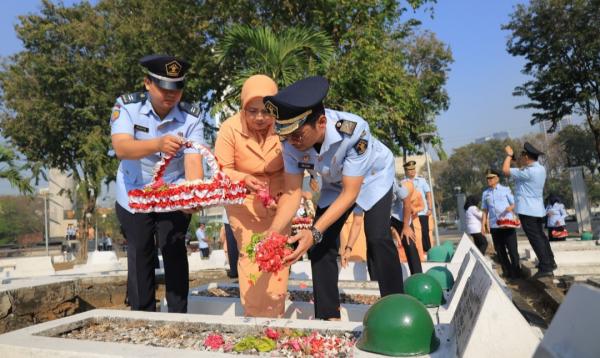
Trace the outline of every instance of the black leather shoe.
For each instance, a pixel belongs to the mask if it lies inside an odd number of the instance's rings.
[[[556,262],[555,264],[554,262],[552,266],[554,270],[556,270],[558,266],[557,266]]]

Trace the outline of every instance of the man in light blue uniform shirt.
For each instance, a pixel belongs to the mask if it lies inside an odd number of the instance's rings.
[[[429,232],[429,217],[431,216],[432,200],[431,189],[425,178],[418,176],[416,172],[416,161],[409,161],[403,165],[405,171],[406,179],[412,182],[414,187],[420,194],[423,200],[424,207],[418,214],[419,221],[421,228],[421,236],[423,251],[428,252],[431,247],[431,240]]]
[[[162,252],[165,270],[166,295],[169,312],[185,313],[187,309],[188,281],[188,266],[185,236],[191,217],[191,211],[184,212],[180,211],[164,213],[134,213],[128,203],[128,191],[144,187],[151,182],[156,163],[165,155],[175,156],[165,170],[163,179],[165,183],[173,183],[178,181],[200,179],[203,175],[201,155],[194,148],[182,148],[184,138],[201,144],[204,139],[202,122],[199,118],[200,111],[198,107],[181,102],[185,73],[189,67],[188,63],[172,56],[152,55],[141,58],[140,63],[147,70],[144,82],[147,92],[127,94],[118,98],[113,108],[111,118],[111,140],[117,157],[121,160],[116,178],[117,196],[116,213],[128,245],[128,300],[133,310],[156,311],[154,265],[155,237]]]
[[[543,229],[543,220],[546,213],[543,201],[543,192],[546,176],[545,168],[538,161],[538,157],[543,154],[528,142],[525,142],[523,151],[521,152],[518,163],[521,168],[511,168],[511,162],[514,158],[514,150],[509,146],[504,147],[507,155],[503,163],[503,170],[504,174],[511,177],[515,183],[516,211],[519,215],[522,227],[539,261],[538,268],[538,272],[533,276],[537,278],[553,276],[553,270],[557,267],[553,259],[554,256],[548,240]]]
[[[496,222],[500,219],[515,219],[513,212],[515,204],[514,197],[509,187],[499,184],[499,173],[491,169],[486,172],[486,179],[488,187],[482,194],[482,208],[483,212],[482,225],[482,231],[484,234],[491,233],[494,246],[503,272],[503,276],[510,278],[518,278],[521,273],[519,259],[516,229],[513,227],[502,227]]]
[[[265,106],[276,119],[276,131],[285,141],[283,148],[285,171],[285,189],[270,231],[284,232],[300,203],[304,170],[320,173],[322,180],[322,187],[314,225],[310,230],[302,230],[290,239],[290,243],[298,242],[298,248],[284,261],[293,263],[310,249],[315,305],[315,317],[321,319],[340,319],[340,306],[338,284],[338,237],[342,227],[356,204],[365,211],[365,231],[368,249],[374,257],[375,270],[382,296],[403,292],[402,270],[396,248],[391,237],[389,222],[392,198],[392,188],[395,172],[393,155],[389,149],[371,135],[368,124],[364,119],[353,114],[325,109],[322,102],[330,86],[324,77],[310,77],[295,83],[280,91],[277,95],[264,97]]]

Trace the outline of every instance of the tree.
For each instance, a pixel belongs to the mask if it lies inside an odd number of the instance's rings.
[[[350,30],[348,36],[354,36],[351,40],[353,46],[337,56],[336,63],[327,74],[334,84],[327,100],[328,104],[362,116],[369,121],[373,133],[396,154],[401,153],[401,147],[409,152],[416,152],[420,141],[418,137],[420,133],[436,131],[434,116],[448,107],[448,96],[444,89],[449,65],[452,61],[451,51],[430,33],[414,34],[406,27],[398,28],[388,25],[383,27],[371,26]],[[439,138],[434,138],[433,145],[439,144]]]
[[[528,97],[531,102],[518,107],[534,109],[532,124],[544,121],[552,123],[550,130],[553,131],[562,119],[572,114],[582,115],[586,120],[595,140],[595,149],[598,161],[600,158],[600,28],[597,24],[600,20],[600,0],[531,0],[528,5],[517,5],[515,11],[511,15],[511,21],[502,28],[511,31],[507,44],[507,51],[514,56],[523,56],[527,60],[522,72],[533,78],[515,89],[514,94]]]
[[[278,85],[282,87],[287,86],[299,79],[315,74],[320,67],[325,69],[334,52],[333,43],[325,33],[302,28],[287,28],[276,34],[268,27],[262,27],[254,28],[242,25],[237,25],[229,28],[217,45],[215,52],[219,61],[224,64],[230,63],[235,70],[230,79],[233,89],[227,94],[226,99],[230,106],[235,106],[242,86],[245,80],[253,74],[265,74],[273,78]],[[231,99],[236,99],[236,103],[232,103]]]
[[[43,214],[43,200],[40,198],[33,198],[26,196],[21,196],[17,197],[11,196],[0,197],[0,244],[5,244],[18,243],[21,236],[24,240],[23,243],[27,242],[31,243],[31,239],[40,237],[43,230],[43,225],[44,221]],[[35,234],[33,236],[28,234]]]
[[[137,59],[151,53],[169,53],[188,59],[192,64],[186,85],[185,100],[200,103],[206,114],[220,100],[240,71],[237,61],[219,61],[214,48],[234,23],[257,28],[267,25],[279,36],[288,28],[309,26],[311,33],[324,33],[333,43],[336,66],[329,66],[325,72],[333,84],[327,104],[363,115],[370,123],[374,132],[397,153],[400,147],[414,148],[414,138],[419,131],[436,129],[431,119],[436,112],[445,109],[443,87],[448,59],[443,56],[437,61],[440,46],[434,44],[431,36],[424,36],[427,51],[409,51],[410,37],[418,23],[399,19],[408,10],[433,4],[435,0],[413,0],[398,2],[394,0],[336,1],[246,0],[182,0],[178,1],[104,0],[94,5],[84,2],[68,7],[43,0],[40,13],[21,16],[15,28],[25,50],[7,59],[0,70],[0,128],[27,160],[71,173],[85,198],[85,212],[95,211],[95,197],[101,185],[114,181],[118,160],[107,155],[110,148],[109,113],[116,98],[123,94],[141,89],[143,74]],[[423,60],[430,72],[441,76],[410,72],[414,65],[410,57]],[[310,63],[305,73],[310,73],[320,58]],[[324,47],[316,48],[322,57]]]
[[[434,170],[436,181],[435,185],[441,193],[440,197],[441,211],[455,211],[456,205],[455,192],[455,188],[460,187],[462,194],[480,196],[486,186],[485,173],[488,168],[494,168],[500,172],[505,155],[503,149],[506,145],[510,145],[514,148],[523,147],[518,141],[507,139],[509,140],[491,140],[480,144],[474,143],[463,146],[455,149],[454,153],[448,158],[447,162],[434,162]],[[440,163],[444,163],[440,169]],[[438,190],[435,195],[438,196]]]
[[[594,173],[598,166],[598,161],[593,143],[594,140],[591,132],[581,126],[573,125],[569,125],[562,129],[558,134],[556,138],[562,151],[562,157],[566,159],[565,165],[569,167],[578,166],[582,166],[588,169],[590,173]]]
[[[4,145],[0,145],[0,179],[6,179],[12,186],[16,188],[22,193],[30,194],[33,193],[33,188],[30,183],[30,179],[25,177],[20,173],[25,169],[27,169],[27,165],[20,165],[15,162],[17,158],[13,150]]]

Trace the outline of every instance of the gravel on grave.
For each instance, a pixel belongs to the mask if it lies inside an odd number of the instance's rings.
[[[218,287],[216,288],[209,288],[209,289],[192,293],[193,296],[216,297],[239,297],[239,287]],[[340,293],[340,303],[347,304],[359,304],[372,305],[380,299],[379,295],[357,294],[352,294]],[[307,290],[305,291],[294,290],[288,292],[288,300],[292,301],[309,302],[313,302],[313,293]]]
[[[85,321],[83,325],[55,336],[61,338],[107,342],[135,344],[176,349],[189,349],[202,351],[225,352],[232,354],[261,355],[283,357],[345,357],[352,356],[353,347],[360,332],[294,330],[286,328],[278,328],[258,326],[232,326],[198,323],[137,320],[117,318],[100,318]],[[248,339],[263,342],[268,341],[271,345],[271,349],[267,351],[261,351],[257,348],[240,349],[240,342]],[[215,345],[215,336],[220,343]]]

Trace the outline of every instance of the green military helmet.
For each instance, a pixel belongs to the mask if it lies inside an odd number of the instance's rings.
[[[441,245],[443,246],[447,249],[449,256],[449,260],[451,260],[455,252],[455,248],[454,244],[450,241],[446,241]]]
[[[446,262],[450,261],[450,254],[448,251],[447,247],[440,245],[430,248],[430,249],[427,253],[427,261],[432,262]]]
[[[591,232],[583,232],[583,234],[581,236],[581,240],[584,241],[588,241],[593,240],[593,233]]]
[[[424,305],[413,297],[403,294],[392,294],[381,299],[369,308],[363,319],[363,331],[356,345],[360,350],[391,356],[412,356],[428,354],[436,350],[439,346],[439,340],[436,336],[432,319]]]
[[[405,293],[417,299],[427,307],[437,307],[444,303],[443,291],[439,282],[431,276],[423,273],[415,273],[405,280],[404,285]]]
[[[440,285],[444,290],[449,290],[453,287],[454,283],[454,278],[452,274],[446,267],[440,266],[435,266],[428,270],[426,274],[434,278]]]

